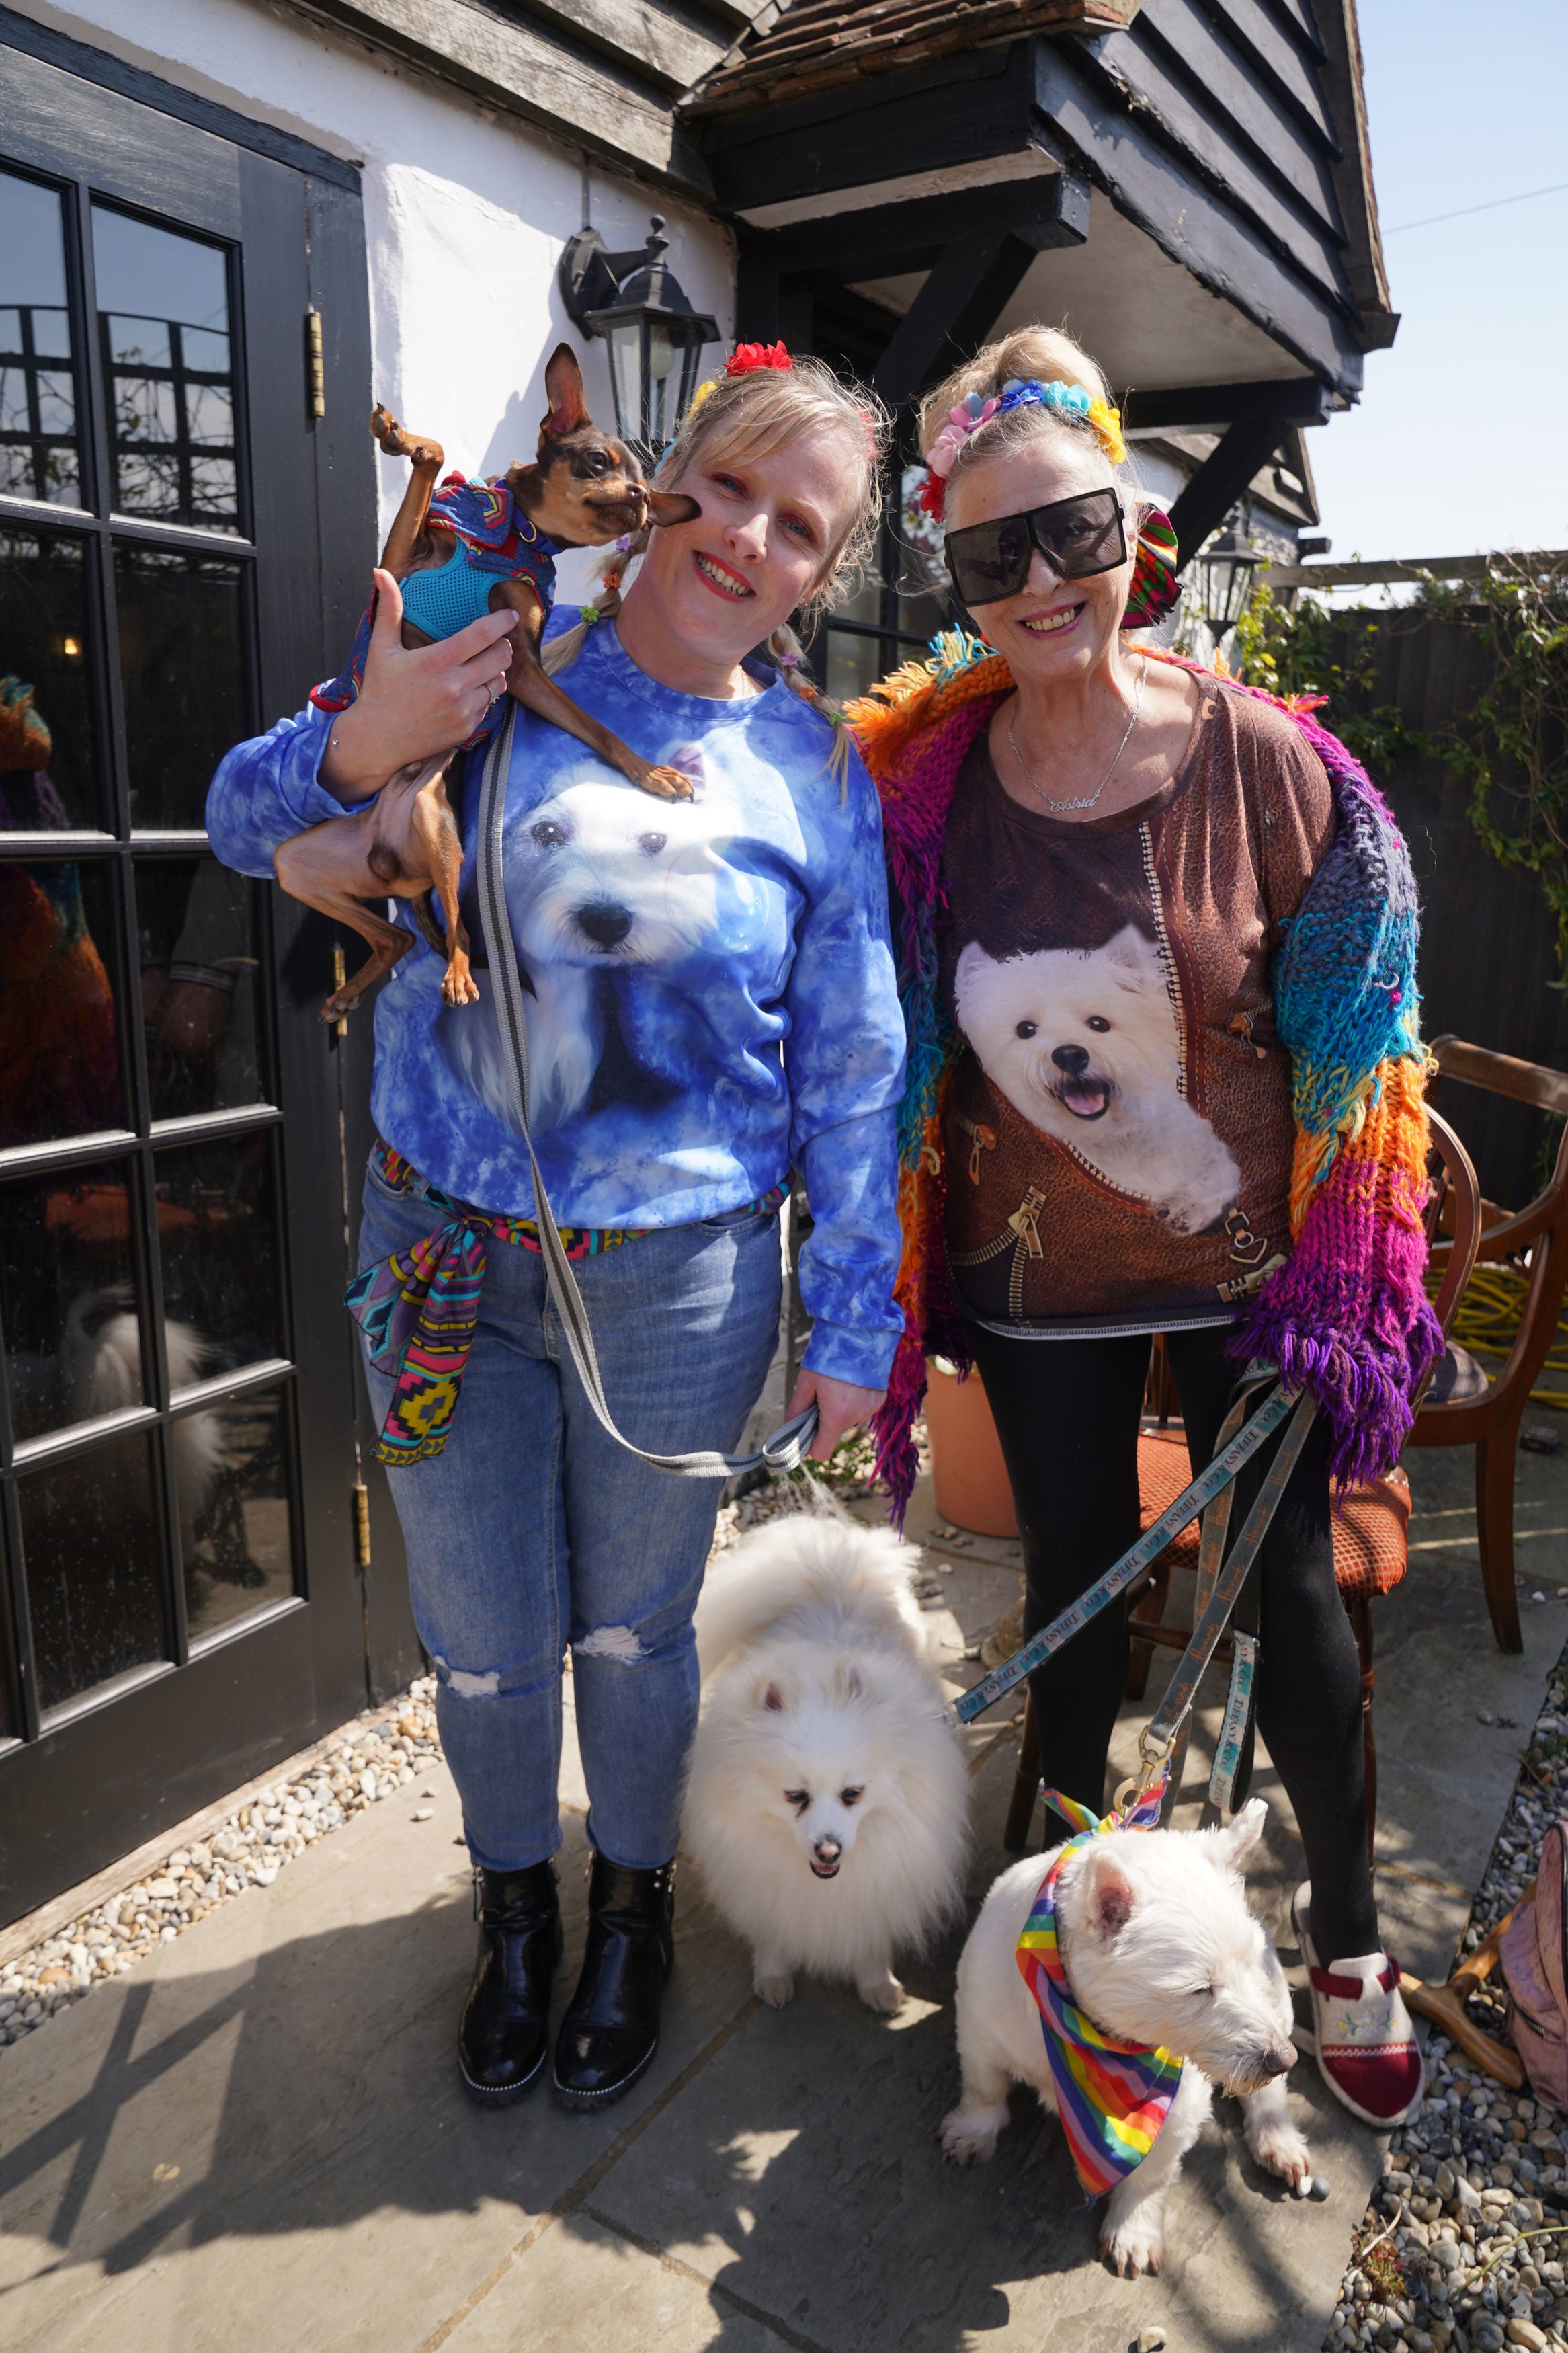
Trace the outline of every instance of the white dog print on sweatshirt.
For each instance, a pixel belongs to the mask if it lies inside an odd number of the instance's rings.
[[[955,1003],[959,1024],[992,1082],[1032,1125],[1062,1143],[1120,1189],[1148,1201],[1177,1233],[1196,1234],[1214,1225],[1238,1196],[1242,1174],[1229,1148],[1181,1093],[1177,1029],[1159,949],[1130,923],[1103,945],[1091,951],[1048,950],[996,960],[972,941],[955,968]]]
[[[702,787],[691,801],[658,802],[594,769],[538,804],[507,837],[506,891],[525,985],[531,1073],[531,1119],[540,1131],[556,1127],[580,1112],[592,1088],[604,1043],[607,1005],[596,979],[632,970],[678,965],[698,952],[735,955],[752,948],[763,920],[761,885],[724,856],[739,828],[739,814],[724,795]],[[445,1025],[447,1050],[471,1086],[509,1124],[518,1124],[510,1072],[493,1018],[476,1008],[477,1018]]]

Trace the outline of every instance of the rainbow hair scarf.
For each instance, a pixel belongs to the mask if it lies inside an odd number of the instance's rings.
[[[1115,1831],[1156,1828],[1169,1772],[1123,1812],[1101,1819],[1056,1790],[1046,1790],[1047,1801],[1079,1831],[1060,1849],[1041,1883],[1016,1948],[1016,1963],[1040,2010],[1047,2054],[1059,2115],[1079,2178],[1090,2202],[1113,2189],[1147,2157],[1176,2096],[1184,2062],[1164,2048],[1125,2042],[1102,2031],[1074,2002],[1059,1951],[1056,1915],[1057,1884],[1065,1866],[1098,1836]]]
[[[1413,1394],[1444,1343],[1425,1292],[1427,1124],[1415,967],[1418,905],[1407,849],[1386,804],[1355,758],[1310,715],[1318,699],[1280,700],[1231,680],[1212,681],[1285,710],[1329,773],[1339,828],[1276,956],[1272,976],[1279,1034],[1292,1055],[1295,1142],[1290,1208],[1294,1250],[1242,1320],[1230,1353],[1278,1363],[1288,1388],[1310,1387],[1331,1434],[1331,1470],[1342,1491],[1390,1470],[1411,1427]],[[1005,660],[976,640],[954,632],[937,638],[931,661],[907,665],[847,710],[848,724],[880,793],[909,1054],[900,1119],[901,1261],[895,1293],[906,1323],[875,1429],[879,1461],[900,1525],[916,1477],[912,1429],[925,1394],[927,1356],[940,1353],[967,1370],[970,1356],[945,1256],[941,1099],[959,1048],[937,990],[937,917],[945,901],[942,848],[956,779],[974,740],[1014,684]]]

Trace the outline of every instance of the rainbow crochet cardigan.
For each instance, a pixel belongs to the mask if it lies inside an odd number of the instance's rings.
[[[1415,968],[1418,905],[1407,850],[1385,802],[1346,748],[1313,719],[1308,698],[1286,702],[1223,679],[1226,691],[1256,694],[1289,713],[1325,767],[1334,793],[1339,830],[1279,949],[1272,976],[1279,1033],[1292,1055],[1295,1142],[1290,1208],[1294,1250],[1244,1317],[1231,1353],[1277,1363],[1288,1387],[1310,1386],[1331,1431],[1332,1476],[1341,1488],[1357,1485],[1392,1468],[1411,1424],[1414,1392],[1443,1342],[1425,1291],[1427,1125]],[[926,1388],[926,1356],[939,1352],[966,1369],[970,1359],[945,1258],[941,1098],[960,1045],[937,995],[937,917],[943,897],[941,854],[955,781],[972,744],[1014,682],[1004,659],[957,633],[939,638],[931,662],[909,664],[849,708],[847,720],[881,797],[910,1059],[900,1118],[901,1261],[896,1293],[906,1324],[876,1428],[879,1462],[900,1524],[916,1476],[912,1430]]]

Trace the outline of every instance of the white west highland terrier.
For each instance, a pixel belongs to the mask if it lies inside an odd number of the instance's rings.
[[[958,1023],[991,1081],[1031,1124],[1067,1145],[1120,1189],[1144,1199],[1181,1234],[1197,1234],[1215,1223],[1240,1190],[1240,1169],[1228,1147],[1179,1092],[1180,1062],[1175,1015],[1159,949],[1130,923],[1101,947],[1089,952],[1048,950],[996,960],[973,942],[963,950],[954,976]]]
[[[920,1552],[887,1530],[868,1531],[844,1515],[798,1515],[764,1524],[710,1568],[695,1620],[705,1694],[690,1763],[684,1831],[718,1910],[752,1945],[755,1991],[775,2008],[790,2001],[799,1970],[851,1981],[872,2010],[892,2013],[905,1998],[891,1965],[896,1948],[920,1946],[959,1905],[967,1839],[968,1775],[955,1735],[939,1718],[943,1697],[910,1587]]]
[[[1056,1936],[1073,2004],[1105,2035],[1184,2062],[1173,2100],[1148,2153],[1112,2189],[1100,2226],[1101,2251],[1121,2275],[1161,2269],[1166,2205],[1184,2156],[1198,2137],[1216,2087],[1244,2102],[1246,2142],[1255,2160],[1300,2191],[1310,2183],[1308,2144],[1289,2116],[1284,2078],[1295,2061],[1290,1995],[1268,1935],[1246,1906],[1238,1866],[1258,1840],[1267,1808],[1254,1798],[1227,1827],[1212,1831],[1111,1831],[1094,1837],[1068,1857],[1056,1889]],[[1032,2084],[1046,2108],[1059,2115],[1039,2006],[1019,1966],[1017,1947],[1057,1848],[1012,1866],[993,1885],[963,1949],[957,1978],[957,2037],[963,2073],[962,2098],[940,2128],[944,2155],[960,2165],[988,2160],[1008,2119],[1007,2089],[1014,2079]]]

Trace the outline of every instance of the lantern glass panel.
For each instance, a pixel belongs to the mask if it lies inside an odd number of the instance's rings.
[[[633,314],[607,326],[604,331],[609,350],[613,390],[619,432],[623,440],[641,443],[643,420],[641,375],[642,322],[640,315]]]
[[[647,383],[648,445],[651,450],[661,450],[674,437],[679,422],[684,337],[678,343],[667,322],[650,318],[647,325],[648,378]]]

